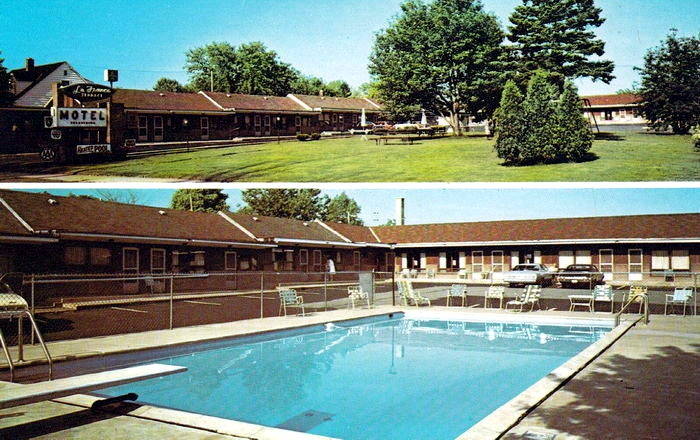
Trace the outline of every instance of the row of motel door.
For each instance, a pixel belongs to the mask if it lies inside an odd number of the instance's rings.
[[[506,268],[503,251],[490,251],[491,258],[490,271],[485,271],[485,257],[483,251],[471,251],[471,257],[472,279],[482,279],[485,272],[492,272],[492,279],[497,280],[501,279],[503,272],[521,263],[527,263],[542,264],[541,251],[535,250],[529,253],[523,253],[516,251],[510,251],[510,267]],[[562,269],[573,264],[592,264],[592,255],[590,250],[561,250],[558,257],[558,268]],[[642,279],[643,265],[643,249],[628,249],[628,280],[637,281]],[[466,252],[459,252],[457,260],[452,256],[452,261],[448,261],[448,252],[440,252],[438,270],[457,269],[467,269]],[[599,261],[598,268],[604,275],[604,280],[612,280],[614,270],[612,249],[602,249],[598,251]],[[428,266],[426,253],[420,253],[417,258],[406,253],[401,253],[401,268],[424,269]]]
[[[148,117],[144,115],[138,116],[137,134],[138,142],[149,141],[149,132]],[[152,116],[153,122],[153,138],[152,140],[156,142],[164,140],[164,120],[162,116]],[[200,136],[201,140],[209,140],[209,117],[200,117]]]

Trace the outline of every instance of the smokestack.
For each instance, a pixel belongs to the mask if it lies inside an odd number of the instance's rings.
[[[35,66],[35,63],[33,58],[26,58],[25,63],[25,68],[28,72],[33,70]]]
[[[395,205],[395,219],[396,225],[405,225],[405,198],[396,198]]]

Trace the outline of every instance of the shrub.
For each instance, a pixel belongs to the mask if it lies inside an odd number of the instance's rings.
[[[308,141],[310,137],[308,134],[306,134],[300,133],[296,135],[298,141]]]
[[[310,139],[314,141],[319,140],[321,137],[322,136],[318,133],[313,133],[310,135]]]
[[[525,128],[522,120],[522,108],[523,96],[516,84],[512,81],[508,81],[505,86],[502,95],[499,109],[495,112],[497,138],[494,148],[500,158],[504,159],[506,163],[520,163],[520,143],[523,137],[521,131]]]
[[[557,115],[558,132],[557,141],[559,145],[557,153],[559,160],[570,161],[579,161],[583,159],[591,148],[593,141],[593,134],[590,128],[590,124],[583,115],[581,104],[577,89],[571,82],[567,81],[564,86],[564,90],[560,98],[560,101],[556,111]]]
[[[693,142],[695,149],[696,149],[700,150],[700,127],[699,127],[695,129],[695,132],[692,137]]]

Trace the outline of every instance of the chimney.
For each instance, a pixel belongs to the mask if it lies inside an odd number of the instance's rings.
[[[396,198],[395,205],[395,214],[396,218],[395,219],[396,225],[405,225],[405,198]]]
[[[25,68],[27,72],[34,70],[35,64],[34,59],[32,58],[26,58],[25,63]]]

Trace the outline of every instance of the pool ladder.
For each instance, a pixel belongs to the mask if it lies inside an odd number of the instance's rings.
[[[23,337],[22,320],[25,316],[29,319],[32,328],[43,351],[48,364],[48,376],[50,381],[53,377],[53,362],[42,336],[30,311],[28,310],[20,310],[6,311],[0,310],[0,318],[18,318],[18,329],[17,362],[24,362],[24,344]],[[0,342],[10,370],[10,381],[14,382],[14,375],[15,365],[2,332],[0,329]]]

